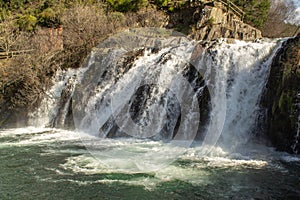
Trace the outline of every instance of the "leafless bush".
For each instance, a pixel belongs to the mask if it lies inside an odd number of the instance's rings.
[[[119,12],[105,12],[102,7],[88,6],[76,6],[63,14],[62,21],[64,29],[63,34],[64,50],[63,55],[65,59],[64,67],[79,67],[83,60],[91,50],[92,48],[96,46],[104,39],[108,36],[108,35],[129,27],[148,27],[161,26],[165,23],[166,18],[163,12],[150,7],[146,7],[135,13],[128,13],[124,14]]]
[[[115,14],[108,17],[101,8],[96,7],[92,6],[77,6],[64,13],[62,19],[64,29],[63,34],[64,50],[64,54],[66,67],[78,67],[82,61],[90,51],[92,47],[96,46],[104,37],[110,33],[114,32],[116,28],[120,27],[122,22],[121,18],[123,17],[122,14],[118,15]]]
[[[132,27],[164,27],[167,23],[168,18],[166,14],[162,11],[150,6],[149,7],[145,7],[142,9],[135,13],[127,13],[126,16],[126,22],[127,26]]]
[[[44,94],[45,89],[50,85],[51,79],[55,72],[59,68],[77,68],[90,52],[92,48],[96,46],[109,35],[116,32],[129,27],[138,27],[163,26],[165,19],[165,14],[161,11],[157,11],[153,8],[149,7],[143,9],[135,13],[129,13],[125,14],[117,12],[107,11],[103,7],[95,5],[82,5],[76,4],[75,6],[65,11],[62,15],[61,19],[63,28],[62,36],[63,49],[55,48],[42,48],[47,39],[43,36],[39,35],[40,29],[34,33],[20,32],[14,25],[13,20],[1,23],[0,32],[0,50],[5,51],[34,50],[29,52],[21,53],[17,56],[9,59],[0,60],[0,113],[7,113],[0,115],[0,125],[8,119],[12,118],[10,115],[26,116],[27,111],[37,106]]]
[[[13,118],[9,116],[16,115],[21,116],[21,113],[26,113],[27,110],[35,107],[43,95],[43,92],[50,79],[47,76],[51,67],[48,64],[44,59],[50,52],[37,52],[36,46],[38,42],[35,34],[26,32],[19,31],[14,25],[13,21],[6,21],[1,24],[1,35],[0,46],[2,53],[6,54],[6,59],[0,59],[0,112],[6,114],[8,118]],[[5,121],[7,119],[0,119],[0,127],[1,125],[1,121]]]
[[[21,49],[24,48],[25,45],[28,50],[31,46],[31,42],[27,39],[30,38],[32,34],[27,32],[20,32],[18,28],[15,24],[13,20],[6,20],[0,24],[0,51],[5,52],[16,51]]]
[[[271,7],[269,12],[268,19],[264,25],[263,29],[262,30],[263,36],[268,37],[274,37],[272,38],[279,37],[286,37],[295,35],[299,27],[295,26],[296,25],[286,24],[284,20],[288,17],[291,12],[293,5],[287,1],[288,2],[280,1],[276,1]]]

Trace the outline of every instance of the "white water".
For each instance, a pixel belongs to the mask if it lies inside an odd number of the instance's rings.
[[[260,96],[268,78],[269,67],[276,52],[282,45],[274,40],[272,41],[263,41],[254,43],[252,42],[237,41],[233,44],[222,43],[209,52],[200,62],[199,67],[206,67],[209,79],[209,85],[212,96],[212,103],[211,120],[208,129],[207,137],[204,142],[212,146],[215,145],[219,136],[221,136],[222,141],[219,141],[223,148],[227,148],[228,150],[232,150],[239,145],[246,144],[251,137],[251,133],[258,113]]]
[[[103,155],[102,160],[94,157],[87,150],[80,148],[74,148],[73,145],[82,146],[81,140],[84,139],[88,142],[93,143],[92,136],[87,135],[83,138],[79,133],[55,129],[47,129],[28,127],[28,128],[4,130],[0,132],[0,139],[8,138],[7,141],[0,144],[0,148],[10,148],[14,149],[21,148],[25,150],[35,146],[43,146],[41,152],[30,152],[41,155],[40,159],[45,158],[50,155],[67,155],[66,159],[56,167],[41,166],[46,172],[51,171],[55,172],[56,176],[51,176],[40,174],[40,167],[34,175],[38,182],[47,183],[70,182],[80,185],[91,185],[99,183],[103,184],[122,183],[122,184],[143,186],[146,190],[152,190],[164,182],[180,180],[195,185],[206,185],[212,183],[210,179],[214,172],[210,169],[219,169],[236,170],[242,172],[248,169],[257,169],[264,170],[269,169],[275,173],[288,173],[287,169],[277,161],[292,163],[300,163],[300,157],[290,155],[283,153],[277,153],[273,150],[262,146],[256,146],[256,149],[250,147],[247,151],[249,155],[233,154],[224,151],[218,147],[214,147],[209,155],[201,156],[202,147],[189,148],[179,159],[188,163],[184,165],[177,163],[169,165],[162,169],[149,173],[153,176],[124,179],[118,179],[108,176],[104,178],[93,180],[78,179],[75,177],[86,175],[89,177],[91,175],[124,173],[133,175],[137,173],[148,173],[149,169],[139,170],[132,170],[131,161],[133,155],[127,152],[138,152],[142,155],[143,151],[150,151],[154,149],[161,151],[182,151],[177,147],[171,146],[159,141],[142,140],[132,139],[102,139],[101,147],[101,151]],[[166,155],[159,154],[152,158],[158,161],[166,159]],[[120,157],[109,157],[114,154]]]
[[[151,53],[150,50],[146,50],[143,56],[139,57],[133,64],[133,67],[125,73],[121,69],[112,76],[109,81],[103,83],[94,89],[93,95],[87,97],[84,106],[84,114],[80,113],[79,116],[85,116],[79,120],[75,112],[75,119],[80,123],[75,125],[79,130],[102,137],[106,137],[113,125],[111,118],[113,117],[115,122],[119,126],[120,130],[130,136],[141,138],[160,137],[160,133],[166,123],[167,113],[168,108],[171,115],[175,115],[170,118],[168,124],[173,127],[167,127],[168,131],[174,129],[175,124],[177,119],[175,114],[179,112],[173,108],[168,107],[168,102],[174,93],[180,104],[187,103],[189,104],[195,95],[188,83],[180,76],[187,61],[184,58],[189,58],[195,43],[183,43],[181,46],[165,48],[157,53]],[[155,87],[150,93],[148,98],[145,103],[143,110],[137,123],[132,120],[130,114],[130,108],[133,104],[132,99],[139,88],[147,85],[155,85]],[[190,129],[194,126],[186,126],[182,131],[180,137],[189,139],[189,135],[185,135],[184,133],[192,132],[197,127]],[[198,121],[196,116],[184,117],[184,123],[188,123],[188,121]],[[165,134],[170,139],[174,137],[173,132],[170,131]],[[114,63],[110,61],[106,68],[115,68]],[[108,123],[109,128],[105,130],[99,129]],[[166,92],[168,97],[161,99]],[[185,113],[193,111],[193,108]],[[183,95],[190,95],[188,98]],[[100,73],[94,76],[100,76]],[[83,93],[86,91],[78,91]],[[120,77],[120,80],[115,80]],[[163,59],[166,61],[161,61]]]
[[[54,85],[50,90],[35,114],[35,119],[31,123],[36,126],[43,126],[55,123],[59,114],[60,96],[65,87],[71,84],[71,91],[62,113],[63,121],[67,115],[69,103],[74,94],[73,107],[73,114],[75,125],[84,145],[88,148],[91,154],[112,168],[120,168],[126,170],[143,170],[150,171],[163,168],[187,152],[197,133],[198,123],[201,118],[199,114],[198,97],[202,95],[203,85],[195,91],[191,88],[196,86],[198,73],[188,83],[183,75],[196,43],[183,41],[180,45],[173,47],[167,47],[153,53],[148,48],[136,59],[128,70],[116,65],[115,61],[126,52],[122,49],[112,51],[101,61],[97,60],[92,56],[86,68],[64,72],[58,72]],[[208,155],[214,150],[216,145],[222,147],[223,151],[234,153],[238,147],[247,143],[252,137],[252,133],[257,115],[260,96],[265,85],[269,70],[270,63],[277,49],[281,46],[281,42],[277,40],[270,40],[254,42],[235,41],[231,45],[221,40],[199,56],[200,60],[195,67],[204,78],[211,96],[211,112],[204,139],[193,155],[201,157]],[[154,85],[154,89],[149,92],[142,111],[136,120],[131,119],[131,107],[134,103],[135,93],[142,85]],[[142,140],[134,140],[121,147],[110,150],[101,151],[104,142],[116,147],[124,140],[104,140],[112,130],[115,137],[131,136]],[[181,113],[180,123],[176,136],[174,131],[178,118]],[[147,139],[154,139],[172,141],[166,145],[162,141],[156,142]],[[103,70],[107,70],[107,76],[103,76]],[[76,85],[81,85],[78,89],[74,89]],[[101,74],[96,68],[101,68]],[[113,129],[117,125],[118,129]]]
[[[296,149],[297,145],[299,145],[300,139],[300,114],[298,117],[297,130],[297,132],[295,136],[295,140],[293,145],[292,146],[293,151],[297,154],[298,152]]]
[[[33,113],[29,113],[29,120],[28,125],[36,127],[63,127],[70,104],[71,99],[73,95],[75,87],[81,80],[83,75],[88,68],[80,68],[78,69],[58,70],[55,75],[53,81],[53,85],[46,93],[39,107]],[[62,96],[64,91],[68,93],[65,100],[66,102],[62,103]],[[88,67],[93,61],[93,53],[92,51],[89,63]]]
[[[114,80],[116,76],[121,76],[121,74],[117,74],[104,86],[98,87],[85,103],[86,103],[84,116],[77,128],[93,135],[99,135],[102,137],[106,137],[110,129],[99,133],[99,129],[114,116],[115,121],[121,129],[128,135],[140,138],[147,138],[158,135],[166,122],[166,103],[159,104],[153,103],[158,101],[165,92],[169,89],[175,93],[181,107],[194,105],[196,97],[199,93],[184,93],[183,91],[189,88],[186,83],[180,79],[185,61],[183,62],[182,58],[189,58],[194,46],[193,42],[189,44],[185,43],[178,47],[174,48],[166,48],[156,53],[151,54],[148,50],[135,61],[132,68],[127,72],[116,83]],[[236,41],[233,45],[225,42],[221,42],[204,54],[196,67],[200,72],[205,71],[203,75],[207,81],[210,92],[212,98],[211,102],[212,106],[211,119],[207,129],[208,131],[204,140],[204,144],[211,146],[215,145],[221,135],[224,144],[231,147],[246,143],[251,136],[251,132],[257,115],[259,98],[266,81],[268,75],[270,63],[276,51],[275,47],[278,41],[248,42]],[[146,84],[156,84],[158,88],[154,89],[146,103],[146,107],[138,124],[132,121],[129,113],[130,101],[136,91],[140,86]],[[193,133],[198,125],[192,123],[197,117],[195,108],[193,108],[185,113],[181,113],[183,119],[179,130],[184,133],[179,138],[184,139],[194,138]],[[162,58],[166,59],[166,55],[172,57],[165,62],[158,63]],[[171,113],[178,113],[177,107],[169,108]],[[176,124],[176,115],[167,120],[173,121],[172,125]],[[167,138],[174,137],[172,132],[168,132]],[[198,88],[201,93],[202,88]]]

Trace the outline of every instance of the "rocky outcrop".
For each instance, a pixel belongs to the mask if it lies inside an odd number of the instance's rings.
[[[266,134],[272,143],[278,150],[285,151],[292,153],[300,153],[300,139],[299,135],[300,123],[300,34],[297,37],[287,40],[277,54],[272,63],[268,82],[267,82],[265,94],[263,95],[262,102],[263,107],[266,109]]]
[[[199,1],[200,2],[188,4],[185,8],[180,9],[180,10],[170,14],[168,23],[167,28],[174,28],[174,29],[187,34],[190,34],[190,37],[197,40],[204,40],[208,41],[215,40],[219,38],[227,38],[245,40],[254,40],[262,37],[261,31],[243,22],[243,11],[233,4],[228,5],[215,1],[207,1],[206,3]],[[189,28],[192,30],[187,30]]]
[[[260,38],[262,38],[261,31],[247,24],[242,21],[242,16],[243,15],[239,16],[226,8],[223,4],[219,3],[215,3],[214,5],[209,5],[205,6],[202,10],[194,14],[194,17],[197,17],[197,24],[196,24],[193,36],[196,40],[214,40],[220,38],[230,38],[244,40],[254,40]]]

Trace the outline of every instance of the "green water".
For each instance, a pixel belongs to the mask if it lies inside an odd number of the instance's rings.
[[[166,168],[153,172],[125,172],[107,167],[88,152],[76,133],[59,130],[42,130],[26,128],[27,129],[4,130],[0,131],[0,199],[290,199],[300,199],[300,158],[286,154],[267,151],[263,154],[255,152],[257,160],[247,154],[248,159],[231,157],[227,154],[200,158],[196,156],[197,148],[189,150],[189,155],[181,157]],[[112,142],[105,146],[111,149],[115,147]],[[123,142],[118,141],[118,145]]]

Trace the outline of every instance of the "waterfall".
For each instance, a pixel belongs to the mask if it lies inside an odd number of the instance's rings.
[[[192,142],[197,133],[199,118],[199,111],[198,98],[201,96],[204,86],[202,82],[198,81],[199,77],[197,73],[191,71],[196,70],[187,62],[195,46],[194,42],[183,42],[178,45],[160,49],[146,48],[139,49],[129,55],[119,50],[111,51],[109,55],[104,59],[95,62],[86,75],[92,82],[84,80],[80,87],[75,93],[73,110],[76,128],[82,131],[101,137],[119,137],[130,136],[138,138],[149,138],[167,140],[184,140]],[[89,93],[85,93],[87,86]]]
[[[63,70],[61,69],[57,70],[53,80],[53,86],[48,90],[46,92],[45,96],[41,102],[39,107],[33,113],[29,113],[29,120],[28,124],[31,126],[42,127],[53,127],[62,128],[67,126],[66,120],[70,110],[71,102],[74,93],[75,87],[81,80],[83,75],[88,68],[87,66],[86,68],[74,69]],[[89,59],[89,63],[93,62],[93,51]]]
[[[271,62],[277,51],[281,46],[280,42],[275,49],[277,43],[274,39],[273,41],[248,42],[240,41],[236,41],[232,44],[222,43],[209,50],[199,64],[199,68],[207,67],[206,73],[210,73],[208,77],[210,77],[208,82],[212,95],[212,101],[211,99],[212,108],[210,116],[210,122],[207,129],[207,136],[204,143],[211,145],[215,145],[219,136],[221,136],[219,143],[224,147],[232,150],[239,145],[244,144],[253,136],[252,133],[259,110],[259,100],[267,79]]]
[[[299,145],[300,137],[300,114],[298,117],[297,128],[297,132],[295,136],[294,144],[292,145],[292,149],[294,153],[298,154],[297,146]],[[300,104],[298,104],[298,107],[300,107]],[[300,94],[297,95],[300,96]]]
[[[166,39],[161,38],[149,40],[139,47],[138,46],[127,48],[120,47],[120,42],[115,42],[113,48],[105,42],[94,50],[92,55],[84,67],[76,70],[59,71],[56,76],[53,87],[49,90],[37,111],[33,115],[31,124],[41,126],[63,127],[67,117],[71,112],[77,130],[101,138],[136,137],[134,138],[161,140],[178,144],[182,144],[178,141],[185,141],[185,146],[191,145],[194,140],[201,140],[204,145],[213,146],[217,143],[227,149],[232,149],[247,142],[252,137],[252,133],[259,110],[259,100],[268,76],[270,63],[281,43],[276,40],[265,40],[253,42],[236,41],[229,43],[225,40],[220,40],[212,45],[206,45],[177,36]],[[195,50],[200,48],[199,53]]]

